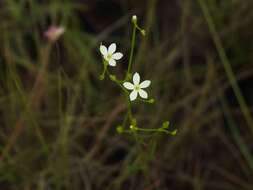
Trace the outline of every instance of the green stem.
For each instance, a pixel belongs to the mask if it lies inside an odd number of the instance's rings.
[[[118,84],[121,88],[124,93],[128,108],[127,115],[129,119],[130,123],[132,123],[133,119],[132,112],[132,108],[131,103],[129,99],[129,94],[127,90],[119,83]]]
[[[129,78],[129,73],[130,75],[133,60],[133,56],[134,50],[136,39],[136,29],[137,29],[135,24],[133,24],[133,30],[131,42],[131,48],[129,60],[127,72],[125,78],[125,80],[128,80]]]
[[[100,76],[100,80],[103,80],[105,76],[105,74],[107,70],[108,63],[107,63],[104,59],[103,64],[104,65],[102,74]]]
[[[174,135],[175,131],[169,131],[163,128],[153,129],[140,128],[135,126],[132,130],[135,131],[152,132],[165,132],[163,133]]]
[[[219,55],[224,68],[231,86],[233,90],[239,104],[241,110],[244,116],[246,121],[252,132],[253,134],[253,120],[245,100],[242,94],[231,66],[229,61],[227,57],[220,38],[216,30],[216,28],[209,11],[207,6],[206,5],[203,0],[198,0],[199,3],[204,15],[206,20],[215,45]]]
[[[132,123],[133,119],[132,114],[132,110],[131,103],[129,99],[129,94],[127,90],[123,87],[121,83],[123,82],[118,80],[117,81],[116,77],[113,78],[109,71],[106,68],[106,71],[105,71],[108,76],[109,76],[110,80],[111,80],[117,84],[122,90],[124,94],[127,104],[128,109],[127,113],[127,117],[129,118],[130,123]]]
[[[131,123],[132,123],[133,119],[132,112],[132,107],[127,93],[126,96],[126,97],[128,105],[128,116]]]
[[[147,99],[137,98],[137,100],[145,103],[152,104],[156,101],[152,98],[150,99]]]

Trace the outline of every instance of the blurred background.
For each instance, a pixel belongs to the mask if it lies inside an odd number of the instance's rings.
[[[253,0],[88,0],[1,0],[0,8],[0,190],[59,190],[63,189],[108,190],[116,189],[123,190],[165,190],[169,189],[196,190],[206,189],[215,190],[253,190],[253,90],[252,86],[253,78]],[[107,79],[103,81],[98,80],[102,69],[99,47],[101,42],[107,46],[114,42],[118,43],[117,49],[125,55],[116,68],[109,68],[118,78],[122,78],[127,66],[132,29],[131,17],[134,13],[138,16],[139,25],[146,29],[147,34],[145,38],[138,34],[133,68],[140,73],[143,78],[153,80],[148,94],[156,99],[156,103],[151,105],[140,103],[134,104],[134,112],[141,128],[159,128],[164,120],[170,120],[171,129],[178,129],[178,133],[175,137],[162,134],[147,135],[139,134],[140,141],[136,142],[131,134],[117,134],[116,127],[123,121],[126,106],[117,86]],[[65,31],[56,42],[44,35],[52,25],[64,27]]]

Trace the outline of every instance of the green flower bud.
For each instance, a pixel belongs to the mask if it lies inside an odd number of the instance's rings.
[[[155,101],[153,98],[151,99],[149,99],[148,102],[149,103],[153,104]]]
[[[115,81],[116,80],[116,76],[115,75],[111,75],[109,76],[111,80]]]
[[[141,34],[144,36],[146,36],[146,32],[143,28],[141,31],[140,29]]]
[[[162,128],[165,129],[169,128],[169,121],[165,121],[162,125]]]
[[[137,22],[137,17],[138,16],[134,15],[132,17],[132,21],[135,25]]]
[[[122,134],[124,131],[123,127],[120,125],[116,128],[116,129],[119,134]]]
[[[173,131],[172,130],[171,135],[175,136],[177,133],[177,129]]]

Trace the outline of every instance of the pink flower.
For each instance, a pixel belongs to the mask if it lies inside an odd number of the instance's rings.
[[[61,26],[57,26],[51,25],[53,26],[50,26],[44,34],[47,39],[51,42],[54,42],[58,40],[61,35],[65,32],[65,28]]]

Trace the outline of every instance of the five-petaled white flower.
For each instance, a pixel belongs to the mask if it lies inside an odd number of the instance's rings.
[[[139,94],[141,98],[147,99],[148,97],[148,96],[147,92],[143,90],[143,88],[147,88],[151,83],[151,81],[150,80],[146,80],[140,83],[140,75],[136,72],[133,76],[133,84],[129,82],[124,82],[123,85],[126,89],[131,90],[133,91],[130,94],[130,100],[132,101],[136,99],[138,95]]]
[[[116,60],[118,60],[122,58],[123,56],[123,54],[119,52],[116,52],[116,45],[117,44],[113,43],[109,46],[108,50],[104,45],[101,44],[100,47],[100,51],[103,56],[103,58],[107,61],[109,65],[114,67],[115,65],[116,67]]]

